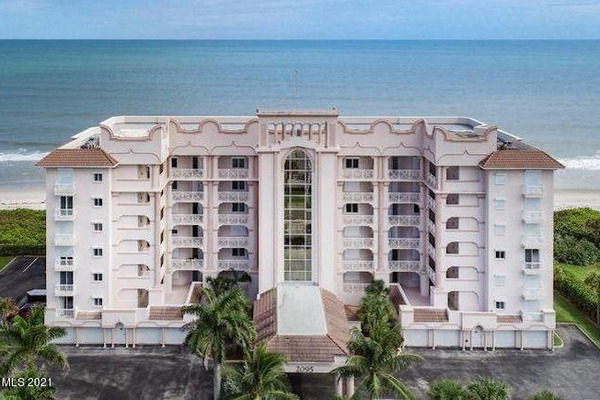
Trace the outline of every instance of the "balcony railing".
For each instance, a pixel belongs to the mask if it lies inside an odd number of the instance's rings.
[[[388,262],[388,267],[390,271],[401,272],[416,272],[420,270],[420,261],[410,261],[396,260],[392,260]]]
[[[373,225],[374,220],[372,215],[344,215],[343,219],[344,225],[351,226],[368,226]]]
[[[389,247],[393,249],[420,249],[420,239],[416,238],[389,238]]]
[[[543,319],[543,313],[541,312],[522,312],[522,319],[526,321],[542,321]]]
[[[201,247],[203,243],[203,238],[201,237],[173,237],[171,240],[172,245],[175,247]]]
[[[344,192],[342,197],[344,202],[363,203],[369,203],[373,202],[374,197],[373,193],[369,192]]]
[[[527,184],[523,186],[523,195],[529,197],[538,197],[542,195],[543,193],[543,189],[542,185],[531,185]]]
[[[523,265],[523,273],[527,275],[536,275],[540,273],[541,263],[542,262],[525,262]]]
[[[249,192],[245,191],[229,191],[227,192],[219,192],[218,195],[219,201],[226,202],[248,202],[249,198]]]
[[[389,195],[389,201],[392,203],[416,203],[420,202],[420,194],[418,193],[408,193],[394,192],[390,192]]]
[[[388,175],[390,180],[418,180],[421,178],[421,174],[420,170],[400,169],[396,170],[392,169],[388,171]]]
[[[392,226],[420,226],[420,216],[416,215],[412,216],[406,215],[389,215],[388,218],[389,224]]]
[[[203,223],[203,215],[201,214],[173,214],[172,217],[172,221],[173,225],[183,225],[187,224],[192,225],[198,225]]]
[[[250,267],[250,261],[248,260],[219,260],[218,263],[218,268],[222,270],[228,270],[232,269],[237,270],[249,269]]]
[[[59,284],[55,285],[55,296],[70,296],[74,294],[75,290],[75,286],[72,284]]]
[[[218,178],[223,179],[245,179],[249,177],[249,169],[245,168],[231,168],[229,169],[219,169],[218,172]]]
[[[173,168],[171,174],[173,179],[182,180],[190,180],[201,179],[204,175],[204,171],[201,169],[193,169],[177,168]]]
[[[428,255],[433,259],[435,259],[435,247],[430,243],[429,242],[427,247],[428,251]]]
[[[248,247],[250,242],[250,241],[249,237],[219,237],[217,241],[218,245],[218,247]]]
[[[428,229],[431,233],[435,233],[436,227],[434,222],[429,219],[427,219],[427,225]]]
[[[349,168],[343,170],[343,177],[346,179],[373,179],[374,175],[374,171],[371,169],[353,169]]]
[[[250,219],[248,214],[237,214],[233,213],[231,214],[222,214],[218,215],[218,225],[248,225]]]
[[[204,265],[204,260],[202,259],[173,259],[172,262],[172,268],[175,269],[194,269],[196,270],[203,269]]]
[[[55,270],[58,271],[73,271],[75,270],[74,261],[73,259],[56,259],[55,262]]]
[[[429,196],[427,198],[427,204],[430,209],[434,211],[437,209],[436,204],[435,199],[434,199]]]
[[[74,185],[70,183],[66,184],[67,183],[55,183],[54,187],[54,191],[55,195],[59,196],[63,196],[74,195]]]
[[[347,293],[364,293],[365,290],[369,283],[360,283],[348,282],[344,282],[343,285],[343,291]]]
[[[541,288],[525,288],[523,292],[523,298],[526,300],[540,300],[542,297],[542,292]]]
[[[345,238],[344,237],[343,242],[344,247],[349,248],[359,248],[357,249],[366,248],[372,248],[374,244],[374,240],[371,238]]]
[[[73,246],[75,243],[75,238],[74,234],[55,234],[55,245],[58,246]]]
[[[349,271],[372,271],[374,268],[374,261],[351,260],[344,260],[343,262],[343,266],[344,270]]]
[[[426,177],[426,181],[429,186],[435,189],[437,188],[437,177],[436,177],[430,173],[427,173]]]
[[[523,247],[528,248],[535,248],[541,246],[543,242],[543,238],[541,237],[532,236],[524,235],[522,243],[523,243]]]
[[[56,309],[56,316],[61,317],[70,318],[74,318],[75,314],[75,310],[73,309]]]
[[[192,202],[202,201],[204,196],[204,193],[200,191],[173,191],[172,194],[172,199],[173,201]]]
[[[523,210],[522,215],[522,220],[527,223],[531,223],[540,222],[542,219],[542,211],[540,210]]]
[[[72,209],[60,209],[60,208],[54,210],[54,220],[57,221],[70,221],[74,219],[74,210]]]

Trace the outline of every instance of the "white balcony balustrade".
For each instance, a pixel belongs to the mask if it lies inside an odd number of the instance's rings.
[[[75,314],[75,310],[73,309],[56,309],[56,316],[59,317],[70,318],[74,318]]]
[[[538,236],[523,235],[522,243],[523,247],[528,248],[535,248],[541,246],[543,243],[543,238]]]
[[[374,171],[371,169],[362,169],[346,168],[348,169],[343,169],[343,175],[344,179],[365,180],[369,180],[373,179],[374,175]]]
[[[75,243],[75,235],[73,234],[57,234],[59,233],[55,234],[55,245],[58,246],[73,246]]]
[[[538,223],[542,221],[543,219],[542,211],[540,210],[523,210],[522,214],[522,218],[523,222],[528,223]]]
[[[75,285],[71,284],[56,284],[55,287],[55,296],[73,296],[75,293]]]
[[[392,192],[390,192],[389,195],[389,201],[392,203],[419,203],[420,201],[420,194],[418,193],[393,192]]]
[[[373,271],[374,267],[374,261],[368,260],[367,261],[361,260],[343,260],[343,269],[346,271],[369,271],[367,272]]]
[[[543,313],[541,312],[522,312],[522,319],[525,321],[542,321],[543,319]]]
[[[203,244],[203,238],[201,237],[173,237],[171,240],[172,245],[175,247],[201,247]]]
[[[388,270],[396,272],[418,272],[420,269],[420,261],[408,260],[390,260],[388,263]]]
[[[434,233],[435,233],[436,229],[435,223],[429,219],[427,219],[427,225],[429,232]]]
[[[525,184],[527,185],[523,185],[523,195],[526,197],[541,197],[543,194],[543,186],[541,185],[535,185]]]
[[[54,194],[57,196],[70,196],[74,195],[74,185],[70,183],[55,183],[54,188]]]
[[[437,207],[436,204],[435,199],[434,199],[429,196],[427,198],[427,204],[430,209],[435,211]]]
[[[416,238],[389,238],[389,247],[392,249],[420,249],[420,239]]]
[[[217,244],[220,248],[224,247],[227,248],[229,247],[234,248],[239,247],[244,248],[249,246],[250,242],[249,237],[219,237],[217,240]]]
[[[200,270],[204,268],[204,259],[172,259],[172,268],[176,270]]]
[[[369,192],[344,192],[342,196],[344,202],[359,203],[372,203],[374,199],[374,197],[373,193]]]
[[[172,225],[199,225],[203,223],[203,214],[172,214]]]
[[[437,177],[431,174],[432,173],[427,173],[426,177],[426,181],[429,186],[435,189],[437,188]]]
[[[199,191],[172,191],[172,200],[175,202],[197,202],[202,201],[204,197],[204,193]]]
[[[391,226],[420,226],[420,216],[416,215],[415,216],[403,215],[388,215],[388,221]]]
[[[372,215],[344,215],[343,218],[344,225],[351,226],[369,226],[373,225],[374,221],[374,219]]]
[[[344,282],[343,285],[343,291],[347,293],[364,293],[365,290],[369,283],[356,282]]]
[[[540,300],[542,297],[542,292],[541,288],[524,288],[523,293],[523,299],[528,300]]]
[[[201,169],[196,169],[176,168],[171,169],[171,178],[177,180],[193,180],[202,179],[204,176],[204,171]]]
[[[248,225],[250,221],[250,218],[248,214],[237,214],[234,213],[230,214],[222,214],[218,215],[218,225]]]
[[[420,170],[400,169],[390,169],[388,172],[389,180],[421,180],[421,174]]]
[[[75,215],[73,209],[63,209],[59,208],[54,210],[54,220],[57,221],[70,221],[74,220]]]
[[[540,272],[541,266],[541,262],[525,262],[523,266],[523,273],[527,275],[538,275]]]
[[[374,244],[374,240],[371,238],[344,238],[343,240],[343,244],[345,248],[358,249],[367,249],[372,248]]]
[[[218,197],[219,201],[224,202],[248,202],[250,197],[249,192],[243,191],[228,191],[224,192],[220,192],[218,193]]]
[[[219,169],[218,172],[218,178],[221,179],[245,179],[249,178],[249,169],[245,168],[231,168],[229,169]]]
[[[58,271],[74,271],[75,269],[75,264],[73,259],[56,259],[55,262],[55,270]]]
[[[219,260],[218,263],[218,268],[221,270],[241,270],[250,269],[250,261],[248,260]]]

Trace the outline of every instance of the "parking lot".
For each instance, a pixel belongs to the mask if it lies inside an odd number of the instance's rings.
[[[24,298],[29,290],[36,289],[46,289],[45,264],[45,257],[27,256],[22,257],[15,257],[4,269],[0,271],[0,297],[9,297],[19,301]]]

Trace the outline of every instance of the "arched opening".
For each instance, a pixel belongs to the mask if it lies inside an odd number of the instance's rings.
[[[459,267],[453,266],[454,267],[449,267],[446,272],[446,278],[451,279],[458,279],[459,277]]]
[[[289,281],[312,281],[312,162],[306,153],[301,150],[293,150],[288,156],[284,165],[284,280]]]
[[[459,218],[457,217],[450,217],[446,222],[446,229],[451,230],[455,230],[459,229]]]
[[[448,293],[448,308],[455,311],[459,309],[459,292],[457,291],[452,291]]]
[[[446,253],[449,254],[458,254],[459,252],[459,243],[457,242],[450,242],[446,247]]]

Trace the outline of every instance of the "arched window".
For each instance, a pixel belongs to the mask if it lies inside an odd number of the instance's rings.
[[[312,164],[306,153],[300,150],[293,150],[285,161],[284,170],[284,279],[290,281],[312,281]]]

